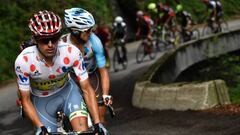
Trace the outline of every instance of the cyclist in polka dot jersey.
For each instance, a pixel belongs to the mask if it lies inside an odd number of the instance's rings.
[[[88,78],[88,74],[84,65],[82,55],[78,48],[73,45],[66,43],[60,41],[61,31],[62,26],[60,17],[52,12],[44,10],[37,13],[29,20],[29,27],[32,33],[33,37],[37,44],[24,49],[17,57],[15,63],[15,71],[17,78],[17,82],[24,112],[34,125],[36,129],[35,135],[46,135],[50,132],[57,132],[56,112],[61,109],[69,119],[74,131],[84,131],[88,129],[87,120],[87,110],[89,111],[94,121],[96,132],[100,134],[107,134],[107,131],[100,122],[99,113],[96,96]],[[78,82],[81,87],[81,91],[75,82],[69,78],[68,74],[71,69],[73,69],[77,78]]]

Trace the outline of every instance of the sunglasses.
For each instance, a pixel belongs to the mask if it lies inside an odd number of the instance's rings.
[[[51,40],[51,44],[52,42],[53,44],[57,42],[60,38],[60,36],[55,36],[57,37],[50,38],[36,39],[37,42],[43,44],[48,44]]]
[[[72,33],[75,35],[79,35],[81,33],[88,33],[92,32],[92,28],[88,28],[90,29],[87,29],[83,31],[75,30],[71,30],[71,34]]]

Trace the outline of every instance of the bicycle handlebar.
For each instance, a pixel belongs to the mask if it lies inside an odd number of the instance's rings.
[[[112,118],[115,116],[115,112],[113,107],[111,106],[113,105],[108,104],[110,105],[107,105],[108,110]],[[102,100],[98,102],[98,105],[101,106],[105,105],[103,100]]]

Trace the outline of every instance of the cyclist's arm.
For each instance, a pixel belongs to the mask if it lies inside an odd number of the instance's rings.
[[[30,91],[27,91],[19,90],[21,94],[21,101],[23,108],[24,112],[26,115],[38,129],[39,128],[42,126],[43,126],[43,125],[40,120],[35,109],[35,108],[32,103],[30,99]]]
[[[80,51],[76,46],[72,46],[72,51],[71,58],[73,58],[72,66],[74,70],[75,74],[80,85],[81,91],[82,89],[84,99],[86,103],[88,109],[92,118],[93,118],[95,124],[100,122],[98,106],[96,98],[95,92],[92,87],[90,83],[88,78],[88,74],[85,66],[84,65],[83,57]]]
[[[137,22],[136,26],[137,24],[136,36],[139,36],[141,30],[140,26],[139,22],[140,24],[140,20],[138,19],[136,19],[136,24]]]
[[[151,31],[152,28],[153,22],[150,18],[147,20],[148,22],[147,21],[148,25],[148,30],[149,30],[147,34],[147,36],[150,40],[152,36],[152,29]]]
[[[99,71],[101,78],[102,89],[103,91],[102,90],[103,95],[109,95],[109,85],[110,87],[109,77],[108,70],[104,67],[100,68],[99,69],[98,67]]]
[[[15,63],[15,71],[17,78],[17,82],[19,91],[21,95],[20,94],[21,100],[21,102],[26,115],[32,122],[34,125],[35,126],[39,128],[42,126],[42,123],[41,123],[39,118],[36,112],[35,108],[32,103],[30,97],[30,79],[29,74],[30,72],[28,67],[29,67],[28,63],[24,62],[24,56],[20,55],[19,55],[16,60]]]
[[[83,92],[83,96],[86,103],[88,109],[92,118],[93,118],[95,124],[100,122],[99,113],[98,106],[96,98],[95,92],[91,85],[89,81],[89,79],[85,79],[84,81],[79,81],[81,88]]]
[[[125,40],[127,36],[127,26],[125,22],[124,23],[123,27],[124,25],[124,35],[123,39]]]
[[[96,62],[98,68],[100,73],[102,89],[103,91],[102,90],[103,95],[108,95],[109,93],[109,88],[110,84],[109,81],[109,77],[108,70],[105,68],[106,60],[104,53],[104,50],[102,45],[99,39],[93,34],[90,36],[90,40],[92,44],[92,47],[93,49]]]

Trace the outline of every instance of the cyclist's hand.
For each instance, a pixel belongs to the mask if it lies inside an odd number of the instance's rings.
[[[109,135],[107,129],[102,125],[104,124],[98,123],[94,125],[95,134],[96,133],[98,133],[98,135]]]
[[[48,132],[46,127],[45,126],[41,126],[40,130],[38,135],[50,135],[50,133]]]
[[[112,104],[113,102],[113,100],[111,99],[113,99],[111,95],[105,95],[101,96],[103,97],[104,104],[107,106]]]

